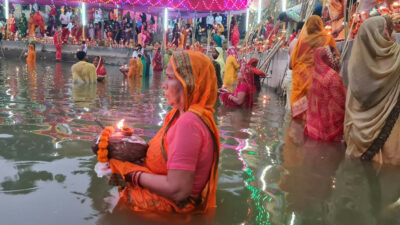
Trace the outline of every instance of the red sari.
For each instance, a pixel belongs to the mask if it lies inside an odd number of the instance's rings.
[[[154,55],[153,58],[152,65],[153,63],[153,71],[162,71],[163,69],[162,62],[162,58],[161,54],[159,50],[157,50]]]
[[[61,60],[62,58],[62,32],[60,31],[56,31],[56,32],[53,37],[54,44],[56,51],[56,60]]]
[[[252,70],[250,66],[245,64],[240,67],[242,68],[240,72],[244,75],[244,82],[239,82],[233,93],[221,93],[219,97],[223,104],[226,105],[233,107],[244,107],[251,108],[253,105],[253,100],[255,88],[254,83],[254,75]],[[245,92],[246,94],[245,100],[243,104],[239,105],[235,102],[229,99],[230,94],[236,97],[238,97],[237,96],[239,92]]]
[[[44,21],[42,16],[40,12],[36,12],[33,16],[33,23],[40,28],[40,31],[43,36],[45,32],[45,30]]]
[[[70,32],[68,28],[66,27],[64,27],[62,31],[62,41],[65,43],[69,42],[68,41],[69,36]]]
[[[104,66],[104,60],[100,55],[99,59],[98,64],[94,66],[96,66],[96,73],[98,77],[102,77],[106,76],[107,72]]]
[[[249,60],[248,64],[251,68],[252,71],[254,75],[254,84],[256,88],[257,91],[260,91],[261,89],[261,83],[260,79],[266,77],[266,74],[262,71],[261,71],[256,68],[259,61],[257,58],[253,58]]]
[[[346,91],[343,84],[342,79],[338,73],[339,69],[339,58],[333,55],[329,46],[318,48],[315,52],[315,64],[312,82],[310,86],[308,100],[308,107],[305,127],[304,132],[307,135],[315,139],[327,141],[342,141],[345,111]]]
[[[238,44],[240,39],[240,34],[238,28],[237,24],[236,26],[235,24],[232,29],[231,38],[232,45],[235,47],[237,47]]]

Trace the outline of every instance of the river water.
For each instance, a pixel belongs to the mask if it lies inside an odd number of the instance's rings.
[[[90,86],[73,86],[70,71],[71,64],[38,61],[36,73],[28,73],[24,61],[3,59],[0,63],[0,224],[8,225],[33,224],[49,225],[92,224],[156,224],[161,223],[145,219],[141,216],[112,210],[117,200],[115,188],[108,186],[106,178],[98,178],[94,170],[96,159],[90,149],[90,142],[101,130],[93,120],[98,119],[105,124],[114,124],[122,118],[142,137],[147,141],[156,133],[169,109],[165,101],[161,87],[162,74],[153,74],[149,79],[124,80],[117,67],[107,67],[108,73],[107,83]],[[303,137],[301,124],[290,122],[284,108],[284,101],[265,87],[252,111],[236,110],[217,105],[215,116],[220,132],[222,143],[217,201],[218,206],[214,217],[198,224],[221,224],[332,225],[379,225],[400,224],[400,168],[368,164],[345,158],[344,145],[317,142]],[[205,218],[192,217],[190,224]],[[271,99],[265,100],[263,95],[269,95]]]

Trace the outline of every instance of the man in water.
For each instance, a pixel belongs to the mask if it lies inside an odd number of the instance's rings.
[[[74,84],[75,83],[84,83],[88,84],[97,83],[97,79],[96,68],[92,63],[89,63],[85,61],[86,53],[82,51],[78,51],[76,55],[79,61],[72,66],[71,69]]]

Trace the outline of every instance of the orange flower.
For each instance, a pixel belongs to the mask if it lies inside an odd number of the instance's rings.
[[[109,140],[108,136],[101,136],[100,138],[100,142],[108,142],[108,138]]]
[[[106,126],[104,130],[106,130],[110,132],[110,134],[114,133],[115,131],[115,129],[111,126],[107,126],[107,128]]]
[[[107,136],[107,137],[111,136],[111,134],[109,130],[103,130],[101,134],[101,136]]]
[[[106,149],[108,146],[108,142],[102,141],[100,141],[100,143],[98,145],[99,148]]]

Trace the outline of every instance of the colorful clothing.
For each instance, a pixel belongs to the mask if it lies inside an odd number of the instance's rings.
[[[213,160],[213,152],[214,146],[213,139],[205,123],[193,112],[187,112],[180,116],[179,119],[171,127],[166,135],[166,142],[170,145],[167,164],[167,170],[186,170],[195,172],[192,195],[199,195],[206,184],[208,180]],[[188,133],[197,135],[192,135],[188,137]]]
[[[21,33],[21,37],[23,37],[23,38],[27,36],[27,31],[28,23],[24,13],[22,13],[22,15],[19,25],[19,29]]]
[[[144,55],[141,56],[142,67],[141,65],[142,72],[142,76],[146,76],[147,70],[147,68],[146,59]]]
[[[138,76],[139,76],[138,73],[138,59],[136,58],[132,58],[130,59],[130,63],[129,70],[127,76],[130,77],[134,78]],[[140,62],[141,64],[141,61]]]
[[[99,56],[98,59],[99,57],[98,64],[94,66],[96,66],[96,73],[98,77],[105,77],[107,73],[107,71],[104,65],[104,61],[103,57]]]
[[[233,91],[233,86],[237,81],[237,71],[240,67],[240,66],[237,61],[238,56],[237,55],[236,50],[234,47],[230,47],[232,48],[228,49],[228,54],[229,54],[226,61],[225,68],[224,79],[223,83],[224,87],[231,91]]]
[[[222,48],[218,47],[216,48],[215,48],[218,53],[219,54],[217,59],[215,61],[219,63],[220,67],[220,74],[222,78],[224,75],[225,70],[225,66],[224,53]]]
[[[209,135],[211,135],[213,144],[212,160],[210,170],[207,167],[208,162],[203,165],[208,171],[206,186],[202,183],[206,183],[200,179],[196,182],[196,186],[191,190],[200,193],[199,201],[195,201],[191,198],[179,204],[153,193],[147,189],[142,188],[138,186],[132,186],[130,182],[126,183],[123,178],[126,174],[136,171],[143,171],[147,173],[163,175],[167,175],[168,168],[179,166],[180,163],[174,163],[174,159],[170,160],[172,157],[171,152],[179,150],[173,143],[180,143],[185,144],[185,140],[175,140],[177,138],[168,134],[175,125],[177,134],[181,128],[177,125],[186,125],[189,121],[184,124],[181,123],[180,119],[190,115],[179,115],[178,109],[172,109],[166,116],[163,127],[159,130],[154,138],[149,143],[149,147],[145,159],[145,166],[141,166],[132,163],[111,159],[110,164],[112,169],[114,182],[123,185],[120,192],[120,200],[119,205],[124,205],[128,207],[133,211],[165,213],[204,213],[211,208],[216,207],[216,192],[218,168],[219,150],[219,136],[217,128],[213,118],[214,108],[217,96],[217,91],[216,80],[212,63],[205,55],[191,51],[181,51],[174,54],[171,60],[175,74],[181,82],[184,88],[185,98],[185,102],[184,111],[195,114],[207,128]],[[205,172],[201,172],[197,166],[195,174],[201,173],[203,178]],[[198,158],[199,162],[209,157],[207,152],[204,157]],[[201,146],[208,145],[207,141],[201,143]],[[199,133],[200,138],[207,133]],[[190,148],[198,148],[191,144]],[[192,125],[197,126],[195,121]],[[198,128],[197,132],[203,128]],[[183,166],[187,168],[187,163]],[[193,167],[185,169],[192,169]]]
[[[238,44],[240,40],[240,35],[239,30],[237,25],[233,25],[231,32],[231,38],[232,46],[237,47]]]
[[[152,63],[153,65],[153,71],[162,71],[163,69],[162,62],[162,58],[161,53],[159,49],[158,48],[154,54]]]
[[[254,84],[257,91],[260,91],[261,89],[261,83],[260,79],[264,77],[266,77],[266,75],[265,73],[261,71],[256,68],[259,61],[257,58],[253,58],[249,60],[248,65],[249,66],[250,66],[252,71],[254,75]]]
[[[343,134],[343,127],[345,111],[345,105],[346,91],[343,84],[341,76],[338,73],[340,69],[339,62],[340,61],[339,57],[333,55],[330,47],[327,46],[316,49],[315,53],[315,67],[311,85],[309,90],[307,115],[305,128],[304,130],[305,134],[315,139],[326,141],[341,141]]]
[[[56,31],[53,37],[54,45],[56,49],[56,60],[61,60],[62,58],[62,32],[60,31]]]
[[[344,2],[341,0],[329,0],[329,5],[328,9],[330,18],[331,20],[329,21],[331,25],[332,31],[333,32],[339,28],[343,27],[344,19],[344,14],[343,10]],[[343,28],[338,34],[338,36],[334,39],[340,40],[344,40],[345,36],[345,31]]]
[[[242,67],[241,71],[240,71],[244,77],[244,82],[240,82],[233,93],[224,93],[220,94],[220,99],[223,103],[223,104],[234,107],[244,107],[251,108],[253,105],[253,101],[255,88],[254,83],[254,75],[250,67],[250,66],[244,64]],[[241,92],[242,92],[246,94],[245,101],[240,105],[239,105],[235,102],[229,99],[229,96],[232,95],[236,97]]]
[[[214,33],[213,35],[213,39],[216,45],[216,47],[222,47],[222,41],[221,37],[217,34]]]
[[[305,111],[302,111],[295,116],[293,112],[293,105],[299,101],[303,100],[303,97],[307,98],[309,86],[312,80],[312,75],[314,71],[314,52],[317,48],[327,46],[333,47],[337,55],[340,55],[336,48],[336,43],[332,36],[328,34],[324,29],[322,19],[318,16],[310,16],[300,34],[291,56],[290,64],[293,71],[293,78],[291,98],[290,100],[292,111],[292,117],[305,119]]]
[[[70,32],[68,28],[66,27],[65,26],[62,30],[62,41],[65,43],[67,43],[69,38]]]
[[[42,16],[40,12],[36,12],[35,14],[34,12],[33,19],[33,24],[38,27],[40,28],[40,32],[42,36],[43,36],[45,32],[44,21]]]
[[[96,67],[91,63],[90,63],[83,61],[78,61],[80,62],[74,64],[71,68],[72,75],[74,83],[85,83],[87,84],[96,83],[97,81]]]
[[[347,144],[346,154],[355,157],[359,157],[366,153],[369,148],[376,144],[375,141],[383,130],[388,135],[387,140],[383,141],[383,145],[378,152],[374,155],[372,160],[381,163],[400,165],[400,156],[399,152],[400,140],[400,120],[391,116],[393,109],[398,110],[397,102],[400,94],[400,63],[399,59],[400,51],[399,45],[386,37],[389,29],[386,27],[391,21],[380,16],[366,19],[361,26],[354,42],[350,57],[348,70],[349,76],[349,83],[346,102],[346,112],[344,124],[344,138]],[[387,122],[395,122],[392,129],[384,128]]]
[[[36,66],[36,54],[35,49],[33,45],[29,45],[28,53],[26,61],[28,68],[28,69],[31,68],[35,68]]]

